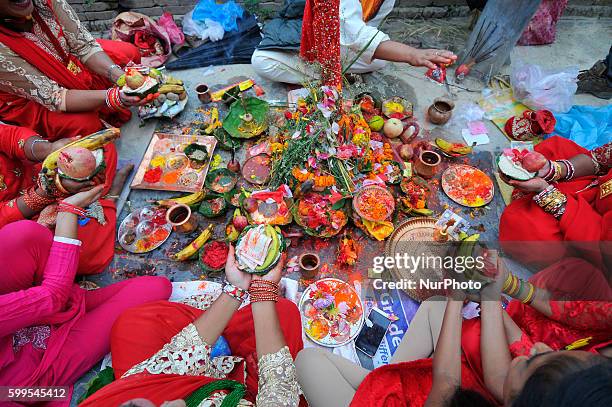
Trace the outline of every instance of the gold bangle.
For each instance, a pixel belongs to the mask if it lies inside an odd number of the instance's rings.
[[[55,184],[59,192],[65,195],[70,195],[70,192],[67,190],[65,188],[62,184],[60,179],[59,174],[56,174],[55,180]]]
[[[509,296],[513,296],[514,292],[517,288],[518,284],[518,278],[517,278],[513,275],[512,283],[510,289],[505,293],[509,295]]]
[[[526,304],[530,304],[533,299],[534,294],[535,292],[535,288],[533,284],[532,283],[528,283],[529,285],[529,291],[527,295],[522,301],[522,303]]]
[[[554,161],[554,164],[556,168],[554,177],[553,181],[558,181],[562,176],[562,168],[560,163],[556,161]]]
[[[508,275],[506,279],[502,288],[502,292],[505,292],[509,287],[512,281],[513,274],[512,273],[508,273]]]

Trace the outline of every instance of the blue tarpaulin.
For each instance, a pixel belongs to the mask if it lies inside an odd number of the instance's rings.
[[[206,18],[220,23],[226,32],[238,30],[237,19],[243,17],[244,10],[232,0],[225,3],[220,4],[212,0],[200,0],[196,6],[192,15],[192,18],[197,21],[204,21]]]
[[[571,140],[583,147],[590,150],[612,141],[612,105],[597,107],[582,105],[575,105],[566,113],[554,113],[557,123],[554,132],[550,135],[558,135]]]

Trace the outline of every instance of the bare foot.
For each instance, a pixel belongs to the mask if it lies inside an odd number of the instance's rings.
[[[129,175],[134,168],[134,164],[129,164],[120,169],[116,174],[112,185],[107,196],[107,199],[112,200],[117,200],[122,191],[125,184]]]

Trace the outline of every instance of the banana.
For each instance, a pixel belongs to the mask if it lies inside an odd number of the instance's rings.
[[[156,201],[156,204],[160,206],[165,206],[169,207],[177,203],[184,204],[189,206],[194,205],[202,201],[206,196],[206,192],[202,191],[197,192],[185,196],[179,197],[175,197],[167,199],[161,200]]]
[[[42,167],[42,172],[49,176],[54,176],[57,165],[57,161],[59,157],[59,153],[63,150],[69,147],[82,147],[93,151],[99,149],[120,136],[120,128],[114,128],[105,129],[74,141],[48,155],[43,162]]]
[[[185,91],[184,87],[181,85],[164,83],[159,87],[158,91],[160,94],[164,94],[171,93],[179,94]]]
[[[456,253],[454,257],[462,257],[466,258],[468,257],[472,257],[475,246],[480,237],[480,234],[476,234],[468,236],[462,238]],[[475,280],[479,280],[476,272],[474,272],[473,268],[465,269],[464,273],[467,278]]]
[[[183,86],[183,81],[179,79],[169,75],[168,74],[165,78],[165,82],[163,83],[170,85],[178,85]]]
[[[155,68],[151,68],[149,71],[149,76],[155,79],[157,79],[161,78],[162,74],[161,71]]]
[[[177,261],[185,261],[187,260],[197,253],[200,248],[209,240],[212,235],[213,228],[213,224],[210,224],[198,237],[187,246],[179,252],[173,255],[172,258]]]
[[[412,213],[414,213],[420,216],[432,216],[434,212],[431,210],[427,208],[417,209],[419,208],[412,208],[411,214]]]
[[[440,138],[436,138],[435,141],[436,146],[445,152],[450,154],[457,155],[466,155],[472,152],[472,147],[467,146],[463,144],[457,143],[452,143],[446,140]]]
[[[273,263],[277,256],[280,248],[280,241],[279,236],[275,229],[269,225],[265,225],[265,234],[273,239],[264,262],[262,265],[256,268],[256,271],[263,271],[267,269]]]

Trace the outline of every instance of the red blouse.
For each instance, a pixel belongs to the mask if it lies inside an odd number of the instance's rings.
[[[34,185],[41,166],[40,164],[29,162],[26,157],[24,150],[25,141],[29,138],[38,135],[32,130],[22,127],[0,124],[0,228],[8,223],[24,219],[23,215],[17,207],[16,200],[24,191]]]

